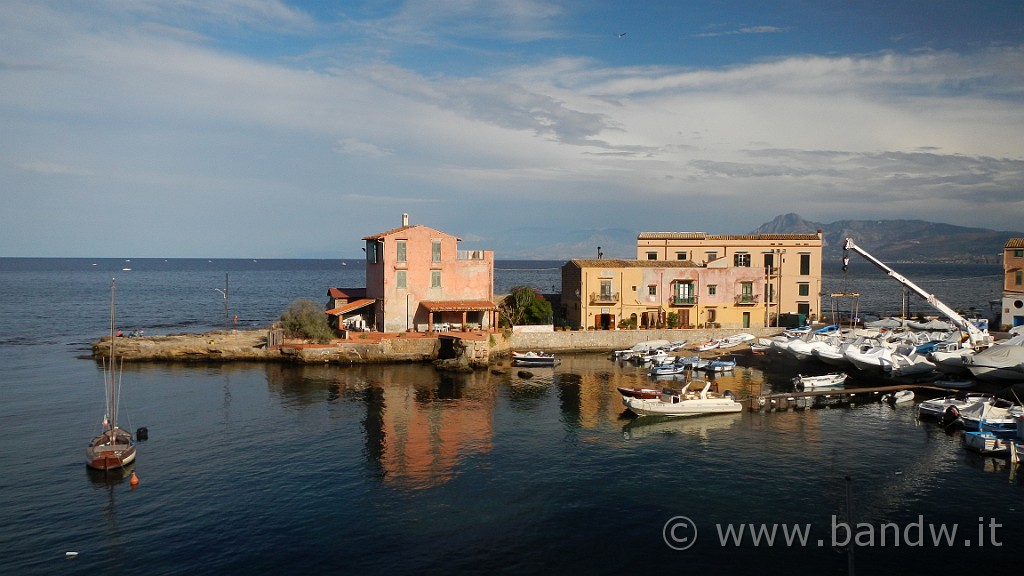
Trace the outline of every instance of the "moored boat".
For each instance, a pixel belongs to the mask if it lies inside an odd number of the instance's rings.
[[[665,388],[658,399],[646,399],[623,396],[623,403],[629,410],[640,416],[666,416],[685,417],[711,414],[741,412],[744,406],[735,399],[734,395],[729,390],[721,395],[713,391],[711,382],[704,382],[701,392],[695,392],[689,389],[694,384],[702,381],[693,381],[677,392]]]
[[[86,463],[91,468],[105,471],[122,469],[136,459],[136,443],[131,433],[121,428],[118,423],[118,417],[120,405],[121,381],[116,350],[117,337],[115,333],[116,284],[112,280],[111,291],[111,300],[109,365],[105,370],[104,384],[106,401],[101,433],[92,439],[86,449]]]
[[[914,401],[915,395],[913,391],[909,390],[900,390],[895,392],[884,394],[881,398],[881,402],[894,406],[907,403],[910,403]]]
[[[843,372],[838,372],[817,376],[807,376],[798,374],[793,380],[794,386],[798,389],[835,388],[843,386],[847,378],[847,374]]]
[[[541,352],[534,352],[521,353],[513,352],[511,362],[513,366],[528,367],[536,367],[555,366],[560,363],[560,359],[552,354]]]

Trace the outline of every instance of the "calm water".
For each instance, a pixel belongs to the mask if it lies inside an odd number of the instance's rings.
[[[856,522],[866,523],[854,558],[858,574],[878,574],[976,570],[979,565],[1010,567],[1024,538],[1024,488],[1000,460],[975,456],[960,448],[958,435],[915,421],[912,410],[871,404],[764,415],[747,413],[650,424],[625,417],[615,386],[648,383],[644,373],[597,355],[577,355],[529,380],[509,374],[440,375],[428,366],[298,367],[272,365],[126,365],[123,423],[150,428],[150,440],[141,443],[136,469],[141,486],[88,474],[82,451],[102,417],[101,374],[95,362],[77,359],[108,326],[110,276],[118,276],[119,325],[159,333],[205,330],[223,325],[225,273],[229,278],[229,309],[243,327],[265,326],[297,297],[326,301],[327,287],[363,285],[361,262],[332,261],[0,259],[0,383],[0,419],[7,434],[0,452],[9,469],[0,479],[0,571],[5,574],[138,573],[142,574],[479,573],[621,573],[647,570],[846,574],[848,556],[832,548],[833,522],[846,522],[848,475]],[[999,291],[999,267],[897,266],[898,270],[955,307],[984,307]],[[899,311],[900,286],[872,268],[854,266],[848,279],[829,271],[825,291],[859,290],[862,309]],[[716,524],[780,523],[811,526],[807,546],[786,546],[780,534],[774,545],[721,545]],[[527,283],[546,291],[559,284],[559,262],[498,262],[496,290]],[[718,380],[721,387],[744,392],[761,387],[783,389],[797,366],[752,366]],[[892,545],[894,528],[913,540],[918,522],[959,530],[953,545]],[[698,529],[692,548],[678,552],[665,544],[662,529],[674,517],[687,516]],[[891,522],[886,546],[865,531]]]

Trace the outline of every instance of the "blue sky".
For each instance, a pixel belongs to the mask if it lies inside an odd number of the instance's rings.
[[[359,257],[362,237],[399,226],[404,211],[411,220],[461,237],[465,248],[495,250],[497,258],[564,258],[591,255],[602,242],[606,256],[631,256],[630,240],[643,231],[747,232],[777,215],[793,211],[812,221],[915,218],[1002,230],[1024,230],[1024,2],[887,1],[679,2],[470,0],[339,2],[98,0],[57,2],[8,0],[0,14],[0,154],[0,256],[187,257]]]

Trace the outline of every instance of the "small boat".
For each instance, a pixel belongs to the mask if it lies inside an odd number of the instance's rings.
[[[687,364],[674,361],[673,362],[655,365],[650,368],[649,372],[651,376],[660,376],[682,374],[688,371],[689,367]]]
[[[711,360],[706,367],[702,369],[713,372],[724,372],[733,370],[737,365],[735,358],[730,360],[720,359]]]
[[[561,360],[552,354],[541,352],[534,352],[521,353],[513,352],[511,362],[513,366],[530,367],[546,367],[555,366],[559,364]]]
[[[817,376],[807,376],[798,374],[793,380],[795,388],[802,389],[834,388],[843,386],[847,378],[847,374],[843,372],[838,372]]]
[[[111,295],[110,338],[109,364],[106,368],[104,378],[105,395],[106,401],[101,433],[92,439],[86,449],[86,463],[91,468],[104,471],[123,469],[136,459],[136,443],[131,433],[121,428],[118,423],[118,415],[120,404],[121,380],[121,371],[117,363],[115,325],[115,305],[116,283],[112,281]]]
[[[998,456],[1008,455],[1010,452],[1010,446],[1014,441],[1010,439],[1001,438],[992,432],[988,431],[970,431],[964,433],[961,437],[961,441],[965,448],[983,455]]]
[[[743,410],[743,405],[735,399],[734,395],[729,390],[721,395],[713,391],[711,382],[703,382],[703,388],[699,393],[690,390],[691,385],[702,381],[689,382],[681,391],[664,389],[658,399],[643,399],[623,396],[623,404],[630,410],[640,416],[672,416],[683,417],[712,414],[739,412]]]
[[[915,395],[913,391],[909,390],[900,390],[895,392],[884,394],[881,398],[881,402],[894,406],[901,404],[909,403],[913,402]]]
[[[661,396],[662,390],[649,388],[635,387],[631,388],[625,387],[617,387],[617,391],[625,398],[657,399]]]
[[[718,348],[721,342],[719,339],[712,339],[695,347],[694,349],[699,352],[709,351]]]
[[[752,354],[759,355],[765,354],[772,348],[772,344],[770,340],[762,338],[750,344],[750,349]]]
[[[959,421],[959,411],[980,401],[990,401],[995,397],[986,394],[960,392],[957,395],[923,401],[918,406],[918,419],[928,418],[942,420],[948,420],[950,424]]]
[[[726,349],[741,345],[741,344],[755,340],[753,335],[746,333],[740,333],[721,339],[717,348]]]

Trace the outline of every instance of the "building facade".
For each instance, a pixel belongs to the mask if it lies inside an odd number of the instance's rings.
[[[764,287],[765,270],[760,267],[699,266],[688,260],[671,261],[599,259],[573,259],[562,267],[562,314],[572,327],[584,327],[588,329],[613,329],[622,325],[641,328],[662,328],[666,327],[699,328],[707,327],[738,328],[763,327],[766,314]]]
[[[1003,285],[1001,325],[1005,327],[1014,327],[1024,325],[1024,238],[1012,238],[1005,243],[1003,253],[1004,279]]]
[[[440,330],[492,329],[497,323],[497,308],[493,302],[493,251],[466,251],[458,249],[459,238],[421,225],[408,225],[408,215],[403,214],[403,225],[396,229],[363,238],[366,255],[366,298],[373,300],[373,327],[378,331],[390,332]]]
[[[713,235],[702,232],[649,232],[639,234],[637,240],[637,260],[691,262],[715,267],[758,268],[764,272],[761,282],[766,306],[765,325],[779,325],[779,315],[799,315],[804,322],[821,320],[822,230],[814,234]]]

